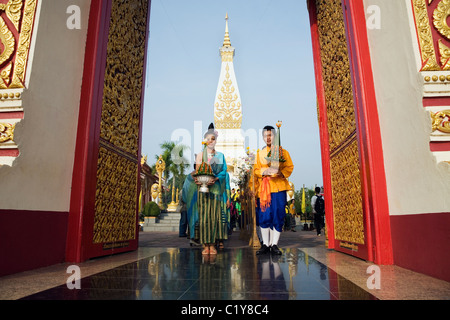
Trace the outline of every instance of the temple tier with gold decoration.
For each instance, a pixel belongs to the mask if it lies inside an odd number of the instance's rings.
[[[223,44],[220,50],[221,64],[221,68],[218,85],[215,97],[214,108],[214,119],[215,127],[219,134],[217,139],[216,150],[223,153],[227,163],[230,180],[233,186],[233,178],[240,160],[246,156],[244,144],[245,140],[242,134],[241,125],[242,127],[243,114],[241,98],[235,74],[233,61],[235,54],[235,48],[231,46],[228,22],[228,14],[226,14],[226,21],[225,34]]]

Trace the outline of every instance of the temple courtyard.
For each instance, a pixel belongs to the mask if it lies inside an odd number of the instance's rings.
[[[283,251],[282,256],[263,255],[259,256],[238,231],[234,232],[217,255],[202,256],[200,247],[192,246],[186,238],[179,237],[177,232],[139,232],[140,247],[137,251],[93,259],[76,265],[64,263],[0,278],[0,299],[5,300],[214,300],[255,300],[260,301],[283,300],[447,300],[450,296],[450,283],[395,266],[377,266],[349,255],[325,248],[325,237],[316,235],[315,231],[304,231],[298,226],[295,232],[283,232],[279,244]],[[185,312],[195,312],[194,307],[186,305]]]

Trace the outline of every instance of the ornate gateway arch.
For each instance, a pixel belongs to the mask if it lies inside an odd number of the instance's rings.
[[[145,32],[148,21],[146,0],[115,0],[110,3],[101,1],[91,9],[90,25],[92,33],[88,30],[88,44],[93,43],[92,52],[86,49],[85,76],[94,77],[91,82],[85,82],[83,92],[92,93],[91,101],[81,104],[80,113],[90,111],[91,123],[79,124],[79,132],[92,131],[91,143],[78,140],[75,164],[77,171],[86,172],[85,180],[79,184],[74,179],[69,226],[69,231],[80,237],[69,237],[67,249],[69,260],[82,260],[94,256],[135,249],[137,244],[137,197],[139,169],[140,125],[143,68],[145,59]],[[366,32],[363,1],[317,0],[308,2],[314,46],[320,124],[327,208],[327,221],[330,247],[378,263],[392,263],[385,181],[379,132],[377,128],[376,102],[374,96],[367,39],[362,36]],[[96,68],[99,62],[105,69]],[[366,123],[370,113],[370,127]],[[83,164],[82,158],[91,160]],[[83,231],[79,233],[80,221]],[[82,99],[90,98],[88,93]],[[75,201],[81,196],[83,201]],[[91,60],[96,63],[89,66]]]
[[[79,122],[72,186],[66,259],[70,261],[81,261],[96,256],[137,249],[138,204],[141,121],[143,86],[149,5],[146,0],[114,0],[92,2],[90,15],[79,118],[88,120]],[[318,0],[308,2],[314,46],[320,124],[327,207],[327,221],[330,247],[378,263],[393,263],[386,209],[387,201],[382,161],[381,142],[377,128],[376,104],[370,72],[370,58],[367,41],[362,35],[365,30],[363,1]],[[371,125],[367,126],[366,118],[370,112]]]
[[[77,262],[100,256],[138,249],[138,205],[140,188],[142,113],[147,44],[151,2],[146,0],[72,0],[70,5],[79,8],[81,22],[70,29],[66,24],[67,2],[58,0],[0,0],[0,178],[3,187],[0,196],[0,276],[66,261]],[[329,248],[379,264],[394,264],[449,281],[448,232],[450,225],[450,125],[450,66],[449,0],[305,0],[309,10],[313,50],[326,205],[326,217]],[[381,17],[381,27],[372,31],[365,25],[368,7],[376,7]]]

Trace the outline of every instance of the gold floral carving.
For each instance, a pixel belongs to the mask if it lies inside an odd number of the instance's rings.
[[[142,0],[113,0],[110,30],[107,49],[107,55],[101,125],[101,138],[133,156],[138,156],[138,146],[142,89],[144,69],[146,36],[146,28],[148,1]]]
[[[335,228],[335,237],[339,240],[360,244],[364,244],[364,224],[360,175],[358,144],[355,137],[348,147],[331,159],[331,169],[333,201],[333,212]]]
[[[5,83],[9,80],[12,68],[12,62],[11,62],[1,71],[0,75],[3,80]]]
[[[165,161],[163,160],[162,155],[161,156],[160,155],[156,164],[156,170],[162,179],[163,172],[165,171],[166,167]]]
[[[241,104],[238,96],[235,92],[235,87],[234,87],[229,73],[230,69],[227,63],[226,70],[226,74],[225,79],[221,88],[221,94],[220,92],[217,98],[218,100],[215,105],[215,124],[218,129],[237,129],[241,128],[242,120],[242,113]]]
[[[439,131],[443,133],[450,133],[450,110],[445,110],[435,113],[431,112],[432,124],[432,131]]]
[[[12,80],[10,88],[25,88],[25,74],[28,58],[29,51],[31,43],[31,39],[35,16],[36,9],[37,5],[37,0],[26,0],[23,15],[20,34],[19,39],[18,46]]]
[[[433,14],[433,16],[434,22],[433,20],[434,25],[440,34],[450,40],[450,28],[447,23],[447,20],[450,15],[450,0],[443,0],[439,2],[439,3]]]
[[[13,141],[14,137],[15,124],[1,123],[0,124],[0,143],[6,142],[9,141]]]
[[[450,48],[447,46],[439,39],[438,43],[441,60],[441,65],[443,66],[442,70],[446,71],[450,70],[450,66],[449,62],[450,56]]]
[[[5,9],[7,16],[13,24],[17,31],[18,30],[19,30],[20,21],[21,17],[21,12],[24,2],[23,0],[9,0],[7,4]]]
[[[0,12],[4,11],[11,24],[6,23],[5,18],[0,17],[0,39],[4,48],[0,56],[0,66],[7,61],[14,61],[5,65],[1,71],[3,81],[0,81],[0,89],[21,88],[25,88],[25,74],[28,62],[28,58],[37,5],[37,0],[11,0],[4,4],[0,4]],[[17,39],[13,34],[18,34]]]
[[[334,233],[337,240],[360,244],[364,244],[364,231],[363,206],[361,192],[360,167],[358,143],[356,137],[356,117],[354,109],[354,101],[349,58],[341,0],[316,0],[319,37],[322,67],[323,84],[328,122],[331,176],[334,224]]]
[[[1,16],[0,19],[0,40],[4,47],[0,55],[0,65],[2,64],[10,58],[14,51],[15,47],[15,41],[14,37],[12,33],[8,27],[5,21]]]
[[[138,153],[140,116],[144,69],[148,5],[148,0],[112,0],[106,65],[100,131],[100,148],[98,160],[94,228],[94,243],[103,243],[132,240],[136,238],[136,224],[138,184],[138,167],[140,160]]]
[[[413,0],[413,7],[415,18],[417,31],[418,35],[422,61],[423,65],[421,71],[438,71],[442,69],[437,62],[436,54],[433,43],[433,38],[428,13],[426,0]]]
[[[136,202],[138,171],[138,164],[127,159],[103,147],[100,146],[97,173],[97,189],[96,193],[93,243],[102,243],[122,241],[135,239],[136,235]]]
[[[221,51],[222,62],[233,62],[234,52],[232,51]]]
[[[318,25],[321,53],[323,82],[326,102],[329,132],[330,150],[333,150],[346,140],[356,129],[352,84],[346,39],[345,29],[341,5],[341,1],[337,0],[317,1],[318,15]]]

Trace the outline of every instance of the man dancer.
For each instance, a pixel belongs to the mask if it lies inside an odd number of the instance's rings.
[[[293,172],[294,166],[290,156],[287,150],[283,149],[283,156],[286,161],[279,163],[279,167],[275,166],[270,166],[266,158],[274,142],[275,134],[275,129],[271,126],[266,126],[263,130],[263,138],[266,145],[262,150],[258,152],[254,169],[254,175],[259,181],[259,186],[260,190],[259,195],[260,199],[259,224],[263,243],[261,247],[257,252],[258,255],[262,254],[271,253],[277,255],[283,254],[278,247],[278,243],[282,230],[286,213],[285,209],[287,202],[287,191],[291,188],[287,179]]]

